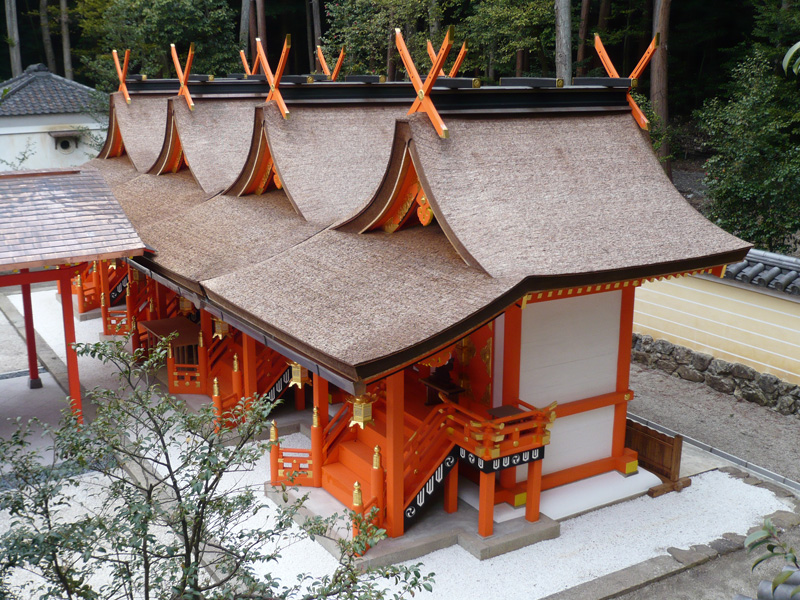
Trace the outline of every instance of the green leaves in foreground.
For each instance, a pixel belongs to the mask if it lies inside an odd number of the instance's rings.
[[[781,572],[772,580],[772,590],[775,591],[777,587],[786,582],[800,567],[795,549],[787,545],[780,539],[778,530],[769,519],[765,519],[763,527],[749,535],[745,540],[744,545],[748,552],[752,552],[760,548],[766,551],[755,560],[752,566],[752,570],[762,563],[774,558],[783,558],[788,567],[795,567]],[[790,597],[800,596],[800,586],[796,586],[790,593]]]

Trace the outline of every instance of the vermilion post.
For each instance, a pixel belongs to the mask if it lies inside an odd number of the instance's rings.
[[[493,533],[493,522],[495,494],[495,472],[487,473],[480,471],[479,496],[479,514],[478,533],[483,537],[490,537]]]
[[[526,505],[525,517],[527,521],[534,522],[538,520],[540,516],[540,502],[541,486],[542,460],[537,460],[528,464],[527,474]]]
[[[70,401],[73,412],[78,416],[78,422],[83,423],[81,392],[79,376],[77,354],[72,346],[75,342],[75,331],[72,301],[62,301],[62,315],[63,319],[66,351],[66,359],[69,384]],[[69,271],[64,271],[65,281],[69,281],[68,275]]]
[[[28,357],[29,377],[29,389],[37,389],[42,387],[42,382],[39,376],[33,315],[30,284],[25,283],[21,285],[26,339]],[[62,303],[68,302],[71,303],[72,299],[71,293],[66,294],[62,293],[61,298]],[[62,289],[70,289],[68,279],[66,284],[62,284]],[[28,269],[21,269],[21,274],[29,273]],[[64,282],[63,277],[58,281]]]
[[[242,332],[243,360],[244,396],[250,400],[257,392],[257,370],[256,347],[256,343],[255,339]]]
[[[458,463],[457,461],[446,477],[445,481],[444,496],[444,510],[448,513],[453,513],[457,511],[458,505]]]
[[[329,417],[329,386],[327,380],[315,373],[313,376],[313,405],[318,409],[320,425],[323,430],[328,425]]]
[[[391,537],[399,537],[403,535],[404,529],[403,459],[404,395],[404,372],[400,371],[387,377],[386,417],[387,421],[386,428],[387,442],[385,450],[387,526],[387,534]]]
[[[617,377],[616,392],[623,393],[628,391],[630,379],[630,367],[633,323],[635,288],[630,286],[622,289],[621,294],[620,327],[617,366]],[[612,444],[612,456],[617,457],[622,456],[624,449],[627,418],[627,402],[621,402],[615,405]]]

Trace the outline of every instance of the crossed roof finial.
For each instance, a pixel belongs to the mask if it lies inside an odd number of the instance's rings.
[[[447,76],[441,68],[439,71],[438,76],[443,77],[455,77],[457,74],[465,58],[468,48],[468,43],[466,39],[463,43],[455,62],[451,68]],[[427,50],[432,62],[436,61],[437,56],[433,46],[430,40],[427,40]]]
[[[174,44],[170,44],[173,62],[181,85],[178,95],[184,97],[190,110],[194,110],[194,103],[189,92],[188,85],[190,75],[194,56],[194,43],[191,43],[185,67],[182,69],[178,55]]]
[[[345,48],[344,44],[341,48],[339,56],[333,72],[331,72],[325,60],[321,47],[317,45],[316,51],[319,62],[324,74],[328,76],[330,81],[336,81],[338,77],[343,61],[345,54]]]
[[[129,63],[130,50],[128,48],[125,52],[123,66],[121,67],[117,51],[116,49],[112,50],[112,55],[120,84],[118,90],[123,93],[126,103],[130,104],[131,100],[125,82],[127,75]]]
[[[658,46],[660,35],[657,33],[629,77],[634,86],[648,64]],[[595,44],[595,48],[604,67],[609,77],[616,78],[620,77],[609,56],[603,44],[599,35],[595,34],[594,38]],[[649,121],[631,95],[629,90],[626,97],[628,102],[631,107],[633,116],[641,128],[645,130],[649,130]]]

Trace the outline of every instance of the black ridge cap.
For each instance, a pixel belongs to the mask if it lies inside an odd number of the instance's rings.
[[[790,300],[799,301],[800,291],[800,258],[751,248],[743,261],[729,266],[723,279],[701,275],[697,277],[710,279],[720,283],[725,283],[772,294]],[[774,271],[779,268],[779,272]]]
[[[430,96],[440,113],[537,112],[603,110],[626,111],[630,110],[626,97],[627,89],[616,87],[580,86],[537,88],[518,86],[488,86],[477,88],[458,88],[434,85]],[[288,105],[365,104],[411,104],[416,97],[410,82],[365,83],[361,82],[321,81],[309,84],[289,83],[280,87],[281,94]],[[216,79],[204,82],[189,82],[189,91],[194,99],[266,97],[271,89],[266,82],[254,79]],[[176,95],[181,85],[176,79],[151,80],[128,81],[127,85],[130,95],[144,94]]]

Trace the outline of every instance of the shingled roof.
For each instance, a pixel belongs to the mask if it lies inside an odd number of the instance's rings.
[[[96,160],[143,239],[158,252],[136,262],[199,298],[211,309],[228,315],[263,343],[284,349],[351,382],[368,380],[433,351],[497,316],[526,293],[619,282],[704,269],[742,260],[750,246],[716,227],[692,209],[669,182],[629,112],[624,90],[582,89],[530,91],[508,90],[445,90],[441,103],[450,133],[449,139],[439,139],[425,115],[403,116],[415,92],[409,86],[363,87],[379,100],[354,100],[348,84],[316,84],[306,100],[300,85],[284,92],[293,117],[284,121],[273,102],[253,107],[251,137],[213,115],[234,114],[244,122],[245,102],[227,99],[234,85],[220,81],[195,85],[195,111],[184,110],[182,98],[165,99],[133,91],[130,105],[117,93],[111,99],[123,143],[136,142],[135,154],[157,157],[179,136],[190,169],[173,173],[132,175],[128,159]],[[434,215],[433,223],[386,230],[368,227],[388,207],[409,170],[410,160]],[[259,161],[274,161],[279,189],[244,197],[208,194],[222,182],[257,176]],[[214,162],[209,143],[222,137],[239,146]],[[131,155],[140,174],[152,168]],[[492,109],[480,112],[483,97],[488,98]],[[231,173],[235,159],[243,162],[237,173]],[[326,95],[346,97],[341,101],[325,101]],[[234,183],[237,193],[254,188]],[[168,85],[151,83],[156,93]]]
[[[144,245],[111,193],[108,185],[97,170],[89,168],[78,170],[23,171],[0,173],[0,271],[14,269],[49,266],[102,259],[134,256],[143,254]]]
[[[53,74],[42,64],[35,64],[26,68],[21,75],[0,83],[0,94],[3,94],[0,103],[0,117],[53,114],[84,113],[91,107],[93,89],[89,87]]]

